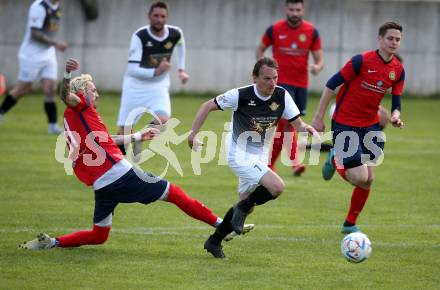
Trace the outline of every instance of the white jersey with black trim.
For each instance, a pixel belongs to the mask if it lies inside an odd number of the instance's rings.
[[[281,117],[290,121],[294,120],[300,116],[299,110],[289,93],[283,87],[277,86],[274,92],[271,96],[263,96],[259,94],[255,84],[230,90],[216,97],[215,102],[220,110],[229,109],[233,110],[231,126],[232,135],[230,139],[231,146],[238,146],[240,149],[253,154],[261,154],[269,148],[275,132],[277,123]]]
[[[164,87],[169,88],[170,84],[170,80],[169,71],[165,72],[158,76],[154,76],[155,68],[159,65],[160,61],[164,58],[170,61],[174,49],[176,49],[177,59],[177,69],[184,69],[185,63],[185,45],[182,31],[178,26],[165,25],[164,35],[160,38],[154,35],[150,30],[150,26],[148,25],[137,29],[132,35],[130,45],[127,70],[124,76],[123,89],[133,92],[133,96],[136,96],[136,92],[145,92],[145,90],[154,89],[160,87]]]
[[[19,58],[30,59],[35,62],[48,60],[56,57],[54,46],[43,43],[32,38],[31,31],[33,28],[41,30],[46,34],[51,35],[58,31],[60,14],[59,9],[59,3],[55,4],[48,0],[37,0],[32,3],[29,10],[25,35],[18,54]]]

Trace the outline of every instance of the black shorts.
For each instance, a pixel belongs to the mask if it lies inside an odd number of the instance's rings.
[[[364,164],[371,165],[375,165],[383,153],[385,142],[383,132],[381,131],[378,123],[368,127],[358,128],[360,127],[353,127],[337,123],[333,121],[332,123],[333,137],[333,141],[335,153],[335,159],[338,163],[343,165],[345,169],[357,167]]]
[[[95,191],[95,205],[93,222],[97,223],[101,221],[113,212],[118,203],[137,203],[148,204],[157,200],[161,197],[168,188],[168,181],[162,179],[140,170],[136,168],[132,168],[123,176],[114,182],[100,189]]]
[[[293,86],[285,84],[280,84],[278,85],[282,87],[286,90],[287,90],[292,97],[302,116],[305,116],[306,112],[307,98],[307,89]]]

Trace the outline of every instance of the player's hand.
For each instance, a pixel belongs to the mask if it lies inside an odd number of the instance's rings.
[[[399,128],[403,128],[404,126],[404,124],[402,120],[400,119],[400,115],[397,114],[393,114],[391,117],[390,121],[393,126]]]
[[[155,70],[154,76],[158,76],[164,73],[170,69],[171,65],[166,58],[163,58],[160,63],[158,67]]]
[[[72,58],[70,58],[66,63],[66,72],[69,73],[73,71],[75,71],[79,69],[79,65],[78,61]]]
[[[324,132],[325,130],[325,123],[324,123],[322,118],[315,117],[312,122],[311,125],[316,131],[320,132]]]
[[[320,135],[315,129],[313,126],[306,124],[304,124],[303,129],[303,131],[308,133],[308,134],[314,138],[318,139],[316,140],[321,140]]]
[[[142,141],[151,140],[158,136],[160,134],[160,130],[156,128],[147,128],[140,131],[141,133],[141,139]]]
[[[57,42],[55,45],[56,49],[57,49],[62,52],[64,52],[68,47],[67,43],[63,42]]]
[[[204,144],[194,136],[196,135],[192,133],[188,136],[188,144],[190,148],[194,151],[198,151],[200,147],[202,147]]]
[[[178,76],[181,81],[182,84],[186,84],[188,82],[189,78],[189,76],[184,70],[180,69],[179,71],[178,69]]]
[[[319,74],[320,70],[319,66],[315,64],[311,64],[309,67],[309,69],[312,74],[313,75],[315,76]]]

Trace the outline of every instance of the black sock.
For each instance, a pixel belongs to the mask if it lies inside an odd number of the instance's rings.
[[[48,119],[48,123],[52,123],[52,124],[57,122],[57,110],[56,103],[54,102],[44,102],[44,108]]]
[[[117,145],[121,151],[123,155],[126,155],[125,145]]]
[[[243,200],[238,203],[238,207],[244,212],[249,212],[254,205],[261,205],[267,202],[267,201],[275,199],[275,198],[264,186],[260,185],[250,194],[247,198]]]
[[[230,208],[226,214],[225,215],[222,222],[217,228],[213,235],[210,236],[211,241],[215,244],[220,245],[225,236],[232,232],[233,231],[231,223],[231,221],[233,213],[233,208]]]
[[[17,102],[10,94],[7,94],[1,106],[0,107],[0,114],[4,114],[12,108]]]
[[[345,227],[350,227],[356,225],[347,221],[345,221],[343,225]]]

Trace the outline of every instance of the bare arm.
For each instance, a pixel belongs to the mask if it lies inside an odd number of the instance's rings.
[[[299,116],[298,118],[291,122],[290,123],[295,129],[298,132],[307,132],[308,134],[313,136],[319,139],[319,135],[317,131],[310,125],[306,124]]]
[[[61,90],[61,100],[68,106],[73,107],[77,105],[81,102],[80,98],[74,94],[70,93],[70,75],[71,71],[76,71],[79,67],[79,63],[74,59],[69,59],[66,63],[65,76],[63,80],[63,84]]]
[[[265,52],[268,47],[266,46],[262,43],[261,43],[257,46],[256,51],[256,58],[257,60],[262,59],[260,58],[264,57],[264,54]]]
[[[139,141],[145,141],[150,140],[154,138],[160,134],[159,130],[155,128],[147,128],[132,134],[128,135],[111,135],[112,140],[118,145],[123,145]]]
[[[53,39],[48,36],[42,31],[38,29],[34,28],[32,28],[31,31],[31,38],[35,40],[45,44],[55,46],[58,50],[63,51],[65,51],[67,47],[67,44],[63,42],[59,42]]]
[[[325,125],[323,119],[328,106],[331,99],[334,93],[335,92],[327,87],[325,87],[321,96],[319,103],[318,108],[315,114],[314,118],[312,122],[312,126],[318,131],[323,132],[325,129]]]
[[[202,144],[195,137],[204,123],[207,117],[210,112],[215,110],[219,110],[218,106],[216,104],[213,99],[212,99],[202,104],[202,105],[197,113],[193,123],[192,126],[192,130],[189,136],[188,137],[188,143],[189,147],[197,151],[197,147]]]
[[[315,63],[310,66],[310,70],[313,75],[315,75],[319,74],[322,70],[324,66],[324,60],[323,51],[322,49],[318,49],[320,50],[312,51],[312,55],[314,62]]]

